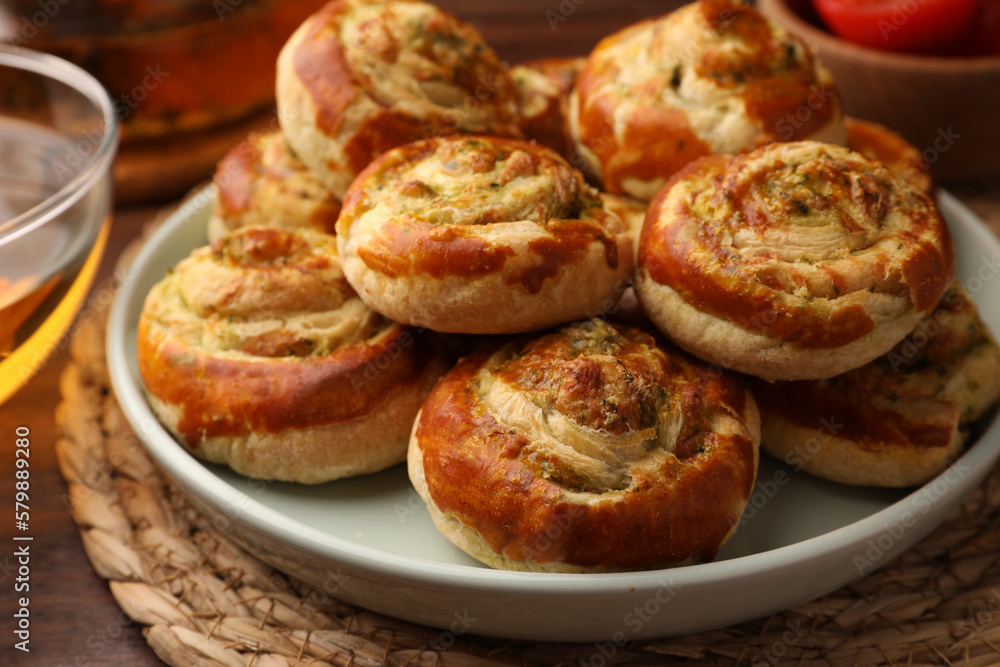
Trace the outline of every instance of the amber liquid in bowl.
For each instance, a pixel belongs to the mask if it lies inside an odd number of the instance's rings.
[[[59,213],[56,219],[39,229],[25,230],[23,239],[0,247],[0,405],[51,360],[64,343],[65,337],[91,287],[105,247],[110,226],[109,208],[110,182],[97,185],[80,200]],[[56,193],[91,147],[83,140],[28,121],[0,117],[0,224],[25,213]]]

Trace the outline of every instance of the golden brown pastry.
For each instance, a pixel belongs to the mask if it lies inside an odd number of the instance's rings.
[[[161,421],[198,458],[226,464],[247,476],[311,484],[380,470],[404,460],[411,424],[425,395],[445,367],[438,354],[416,331],[389,321],[367,308],[344,280],[337,257],[335,237],[310,230],[247,226],[194,251],[148,293],[138,327],[138,364],[150,404]]]
[[[544,328],[596,313],[619,297],[634,269],[632,245],[623,221],[605,207],[599,194],[585,183],[583,176],[552,150],[533,143],[514,140],[464,136],[424,140],[392,150],[376,160],[352,183],[336,226],[345,276],[368,305],[393,320],[449,333],[514,333]]]
[[[520,126],[525,139],[533,140],[554,150],[573,163],[575,147],[569,123],[569,99],[579,71],[585,62],[584,57],[570,58],[546,58],[522,63],[511,68],[511,75],[517,92],[520,111]]]
[[[570,108],[574,138],[593,175],[601,179],[605,190],[650,200],[671,175],[693,159],[706,155],[738,153],[768,142],[810,139],[841,144],[845,141],[841,104],[831,75],[798,37],[775,24],[750,5],[734,0],[700,0],[659,18],[647,19],[606,37],[593,49],[577,80]]]
[[[860,366],[889,351],[938,303],[954,273],[955,259],[948,228],[932,200],[885,167],[845,148],[814,142],[774,143],[734,157],[713,156],[699,160],[678,173],[650,206],[640,240],[635,290],[650,318],[681,347],[712,363],[771,380],[827,378]]]
[[[385,150],[422,138],[462,133],[519,137],[517,96],[508,71],[474,28],[434,5],[414,0],[335,0],[305,21],[283,48],[277,63],[277,103],[281,126],[293,151],[341,198],[355,175]]]
[[[435,386],[415,424],[408,455],[408,473],[439,531],[466,552],[493,568],[558,572],[584,572],[650,569],[710,560],[735,529],[754,485],[758,460],[759,418],[754,400],[742,380],[696,360],[639,330],[594,319],[562,326],[560,330],[487,348],[464,359]]]
[[[601,192],[601,197],[605,207],[617,215],[624,221],[629,235],[632,240],[633,250],[637,253],[639,239],[644,222],[649,203],[623,195],[619,195]]]
[[[260,225],[279,227],[309,227],[323,232],[334,233],[336,220],[340,210],[340,202],[291,151],[280,132],[268,132],[250,136],[227,153],[219,163],[213,177],[215,189],[215,203],[208,227],[208,240],[213,241],[232,230],[245,226]]]
[[[800,470],[844,484],[895,487],[923,484],[938,474],[963,452],[967,426],[985,413],[1000,397],[1000,350],[968,294],[956,282],[945,294],[939,306],[918,324],[917,328],[887,354],[861,367],[827,380],[773,383],[755,382],[754,391],[762,411],[762,449]]]
[[[930,194],[934,193],[934,185],[929,166],[918,149],[897,133],[880,124],[865,120],[845,116],[845,126],[847,133],[847,147],[869,158],[883,163],[913,186]]]

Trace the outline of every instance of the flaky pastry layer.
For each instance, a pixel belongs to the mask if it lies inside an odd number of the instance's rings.
[[[636,329],[595,319],[568,325],[533,339],[520,339],[467,356],[441,380],[423,406],[412,435],[408,459],[410,477],[442,533],[474,557],[495,568],[571,572],[647,569],[710,560],[736,527],[756,478],[759,417],[753,400],[743,381],[710,367]]]
[[[343,278],[333,236],[304,229],[244,227],[194,251],[151,290],[145,301],[138,328],[138,365],[151,406],[164,425],[198,457],[227,465],[239,472],[256,478],[315,483],[379,470],[404,460],[410,425],[423,399],[445,366],[436,351],[416,331],[388,321],[365,306]]]
[[[651,319],[681,346],[709,361],[767,379],[815,379],[837,375],[886,353],[936,305],[955,272],[955,259],[949,231],[933,200],[881,165],[847,149],[817,142],[773,143],[734,157],[714,156],[701,159],[678,173],[651,205],[640,238],[636,291]]]
[[[756,381],[753,386],[762,415],[762,448],[773,456],[817,476],[846,484],[895,487],[923,484],[941,472],[963,452],[967,426],[979,418],[1000,399],[1000,349],[967,292],[956,282],[948,289],[938,306],[903,340],[888,353],[859,368],[827,380],[769,383]]]
[[[768,142],[813,139],[842,144],[845,140],[841,104],[831,75],[798,37],[775,24],[750,5],[733,0],[699,0],[658,18],[644,20],[604,38],[592,51],[579,76],[570,106],[571,124],[578,149],[607,191],[650,200],[671,175],[693,159],[706,155],[736,153]]]
[[[369,306],[393,320],[452,333],[513,333],[538,329],[595,314],[614,302],[626,288],[634,265],[632,245],[624,222],[605,206],[599,194],[585,183],[582,175],[552,150],[533,143],[484,137],[451,137],[425,140],[392,150],[376,160],[352,183],[336,227],[346,277]]]
[[[520,126],[525,139],[535,141],[554,150],[567,159],[578,168],[584,168],[586,164],[575,164],[580,158],[575,155],[576,151],[569,120],[569,100],[579,72],[585,62],[585,57],[570,58],[547,58],[521,63],[511,68],[511,74],[517,93],[520,112]]]
[[[932,195],[935,187],[930,169],[921,152],[917,148],[898,133],[880,124],[867,120],[845,117],[845,128],[847,132],[847,147],[870,159],[884,164],[912,186]]]
[[[213,241],[232,230],[245,226],[260,225],[278,227],[306,227],[333,234],[341,203],[291,151],[281,132],[267,132],[252,135],[229,151],[219,163],[213,176],[215,191],[215,203],[208,227],[209,240]]]
[[[389,149],[421,138],[461,133],[469,133],[519,137],[517,96],[508,71],[475,28],[436,6],[415,0],[334,0],[304,22],[281,51],[277,64],[277,105],[282,128],[295,153],[341,198],[355,175],[374,158]]]

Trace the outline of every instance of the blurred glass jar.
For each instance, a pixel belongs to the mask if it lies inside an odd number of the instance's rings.
[[[287,39],[305,18],[324,4],[324,0],[0,0],[0,39],[8,43],[58,55],[90,71],[109,91],[117,118],[122,124],[123,146],[131,140],[153,138],[228,124],[274,106],[275,59]]]

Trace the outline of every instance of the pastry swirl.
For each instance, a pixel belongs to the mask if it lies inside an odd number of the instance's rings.
[[[138,364],[152,408],[164,424],[196,457],[225,464],[247,476],[312,484],[383,469],[404,460],[410,427],[422,400],[445,367],[436,351],[413,330],[389,321],[366,307],[343,278],[337,257],[335,237],[310,230],[246,226],[190,254],[150,291],[144,304],[138,328]]]
[[[640,238],[636,291],[651,319],[678,344],[705,360],[767,379],[813,379],[833,376],[861,365],[887,352],[936,306],[954,273],[955,259],[948,228],[931,198],[907,184],[883,165],[841,147],[812,142],[775,143],[731,158],[716,156],[701,159],[680,172],[651,204]]]
[[[907,337],[886,354],[861,367],[827,380],[770,383],[755,381],[753,387],[762,415],[762,448],[771,455],[812,474],[845,484],[896,487],[924,484],[951,464],[963,451],[968,425],[981,417],[1000,397],[1000,349],[967,292],[955,281],[932,313],[928,314]]]
[[[228,232],[244,226],[259,225],[281,227],[309,227],[323,232],[334,233],[336,220],[340,210],[340,202],[291,151],[280,132],[268,132],[251,136],[230,150],[219,163],[213,178],[215,189],[215,204],[208,228],[209,241],[213,241]]]
[[[409,477],[426,503],[437,528],[459,547],[491,567],[506,569],[575,572],[647,569],[710,560],[735,529],[755,482],[760,423],[754,400],[740,378],[722,373],[637,329],[594,319],[567,325],[554,332],[482,350],[460,361],[434,388],[415,423],[408,456]]]
[[[768,142],[811,139],[844,144],[841,104],[830,73],[821,65],[803,41],[772,22],[750,5],[734,0],[699,0],[664,16],[639,22],[603,39],[590,54],[578,78],[570,108],[572,129],[580,152],[607,191],[650,200],[669,177],[687,163],[704,155],[737,153]]]
[[[899,134],[880,124],[865,120],[845,116],[845,128],[847,132],[847,147],[873,160],[881,162],[911,185],[933,196],[934,185],[929,166],[918,149]]]
[[[352,184],[337,224],[338,242],[346,276],[365,303],[393,320],[449,333],[515,333],[548,327],[599,312],[606,302],[614,303],[627,284],[634,266],[632,246],[623,220],[605,207],[599,194],[585,183],[583,176],[553,151],[533,143],[514,140],[466,136],[430,139],[397,148],[376,159]]]
[[[374,158],[389,149],[422,138],[462,133],[519,137],[517,97],[508,71],[474,28],[434,5],[414,0],[334,0],[304,22],[281,51],[277,64],[277,103],[281,126],[293,150],[339,198],[343,196],[355,175]]]

